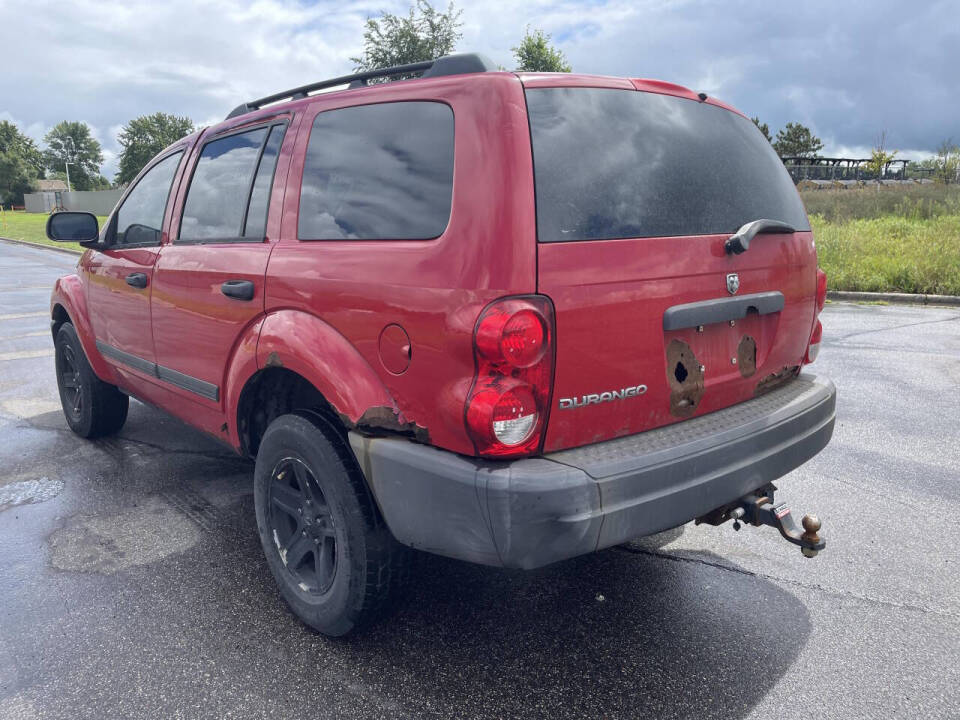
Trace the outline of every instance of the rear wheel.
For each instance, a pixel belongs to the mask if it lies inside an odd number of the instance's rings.
[[[113,385],[100,380],[90,366],[72,323],[64,323],[57,332],[55,343],[55,363],[59,393],[66,421],[73,432],[85,438],[93,438],[115,433],[124,425],[128,411],[129,399]]]
[[[258,530],[268,564],[287,603],[304,623],[327,635],[340,636],[379,617],[388,607],[406,573],[407,551],[396,542],[384,524],[341,432],[325,419],[307,412],[280,416],[269,425],[258,450],[255,474],[255,502]]]

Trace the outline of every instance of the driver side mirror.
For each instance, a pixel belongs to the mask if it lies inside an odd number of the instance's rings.
[[[53,214],[48,218],[46,226],[46,234],[49,239],[60,242],[92,243],[97,241],[99,236],[99,228],[97,219],[93,214],[85,212],[78,212],[66,211]]]

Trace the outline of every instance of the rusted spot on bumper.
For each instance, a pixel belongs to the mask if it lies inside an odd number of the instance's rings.
[[[737,348],[737,355],[738,367],[742,377],[750,377],[756,373],[756,361],[757,349],[755,340],[750,335],[744,335]]]
[[[671,392],[670,399],[670,411],[673,416],[685,418],[691,416],[696,410],[704,391],[704,374],[700,364],[689,345],[675,338],[669,344],[666,351],[666,373]]]
[[[386,432],[392,434],[398,434],[411,437],[419,443],[429,444],[430,438],[428,429],[413,422],[401,421],[399,413],[391,407],[381,406],[367,409],[363,414],[354,424],[341,414],[341,419],[348,428],[369,432]]]
[[[755,395],[759,396],[783,384],[788,381],[799,373],[800,366],[785,366],[779,371],[768,375],[759,381],[755,389]]]

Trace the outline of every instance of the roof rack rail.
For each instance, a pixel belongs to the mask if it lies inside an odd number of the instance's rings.
[[[495,71],[499,68],[486,56],[477,53],[450,54],[433,60],[384,68],[347,75],[302,86],[281,92],[240,105],[230,112],[226,119],[230,119],[253,111],[275,102],[305,98],[311,92],[340,85],[349,84],[349,89],[367,86],[370,80],[378,78],[387,78],[399,75],[420,74],[422,78]]]

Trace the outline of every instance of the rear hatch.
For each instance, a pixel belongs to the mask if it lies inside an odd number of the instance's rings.
[[[718,103],[703,100],[684,88],[645,81],[607,81],[607,87],[577,85],[575,76],[565,82],[528,75],[524,78],[533,147],[538,229],[538,292],[551,297],[556,309],[556,359],[553,398],[544,450],[548,452],[636,433],[739,403],[792,378],[801,364],[815,322],[816,254],[808,220],[797,191],[772,147],[749,119]],[[790,228],[759,233],[741,255],[726,252],[725,243],[742,225],[760,219],[776,220]]]

